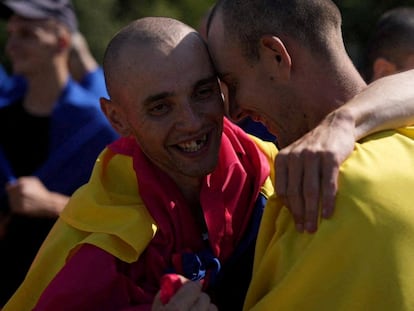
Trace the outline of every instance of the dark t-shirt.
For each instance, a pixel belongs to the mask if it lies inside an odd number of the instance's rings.
[[[43,117],[35,116],[25,111],[21,102],[17,102],[0,109],[0,144],[7,159],[12,167],[15,177],[26,176],[31,176],[42,163],[47,159],[48,153],[50,122],[50,117]],[[54,223],[56,219],[42,218],[36,218],[13,215],[7,228],[7,233],[5,237],[0,240],[0,254],[11,254],[9,255],[0,256],[0,307],[4,304],[16,289],[24,277],[39,247]],[[4,194],[0,200],[1,208],[3,211],[8,209],[8,199]]]
[[[14,173],[16,177],[32,175],[37,168],[47,159],[49,140],[50,117],[36,116],[26,112],[21,101],[0,109],[0,143],[7,159],[11,165]]]

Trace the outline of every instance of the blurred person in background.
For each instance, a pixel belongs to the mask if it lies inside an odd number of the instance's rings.
[[[27,83],[25,91],[3,103],[0,108],[0,229],[0,307],[4,304],[21,282],[40,245],[74,190],[87,182],[97,156],[104,147],[118,137],[101,111],[97,97],[84,89],[71,78],[68,65],[72,34],[77,31],[77,21],[71,1],[34,0],[26,1],[12,0],[0,2],[2,14],[7,11],[7,36],[6,53],[12,64],[13,74],[23,77]]]
[[[10,74],[2,64],[0,64],[0,105],[6,104],[22,95],[26,88],[26,83],[23,77],[15,75]]]
[[[366,54],[365,79],[368,83],[385,76],[414,68],[414,7],[397,7],[385,12],[379,19],[368,43]]]
[[[72,78],[76,81],[83,87],[98,97],[108,97],[102,66],[97,62],[90,49],[87,41],[83,34],[77,31],[72,34],[72,44],[69,56],[69,68]]]

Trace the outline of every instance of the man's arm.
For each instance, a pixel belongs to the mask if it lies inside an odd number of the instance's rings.
[[[355,134],[356,140],[378,131],[383,130],[396,128],[414,124],[414,69],[397,74],[388,76],[375,81],[369,85],[366,89],[341,108],[348,111],[355,120]]]
[[[352,151],[355,141],[374,132],[406,126],[414,123],[414,70],[404,72],[379,79],[369,85],[366,89],[351,100],[327,116],[317,127],[295,142],[280,151],[276,159],[276,192],[284,201],[292,212],[298,231],[304,231],[312,232],[316,231],[320,205],[323,217],[328,218],[333,215],[339,167]]]

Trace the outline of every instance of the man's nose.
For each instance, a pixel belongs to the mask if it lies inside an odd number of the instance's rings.
[[[227,102],[228,109],[228,113],[230,117],[233,121],[237,122],[243,119],[245,116],[236,101],[232,98],[228,98],[228,104]]]
[[[181,108],[179,112],[179,122],[178,120],[177,125],[180,129],[193,130],[197,130],[200,128],[202,121],[202,112],[200,108],[195,104],[188,100],[182,104]]]

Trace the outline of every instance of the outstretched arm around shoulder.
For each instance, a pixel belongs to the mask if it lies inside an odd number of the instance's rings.
[[[333,215],[339,168],[352,151],[356,141],[372,133],[383,130],[396,128],[414,124],[414,69],[377,80],[348,102],[328,115],[318,126],[298,140],[280,151],[275,161],[276,171],[276,192],[284,201],[293,215],[298,231],[313,232],[317,230],[318,217],[320,208],[323,219]]]

